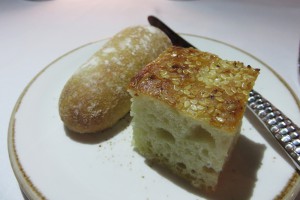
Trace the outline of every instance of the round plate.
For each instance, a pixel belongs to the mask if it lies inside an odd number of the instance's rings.
[[[299,176],[291,163],[255,117],[247,110],[243,119],[243,124],[240,137],[231,157],[221,174],[218,187],[216,193],[205,193],[193,188],[189,184],[160,167],[149,165],[142,156],[135,152],[131,144],[132,132],[130,124],[130,116],[126,116],[114,127],[102,133],[82,135],[70,132],[64,128],[58,112],[58,101],[62,88],[73,72],[108,40],[103,40],[85,45],[64,55],[53,62],[43,70],[30,82],[21,95],[12,114],[8,136],[9,153],[12,166],[21,188],[29,199],[106,199],[204,199],[208,198],[219,199],[274,199],[275,197],[293,199],[299,190]],[[281,78],[272,71],[270,67],[253,56],[237,48],[222,42],[198,36],[182,34],[185,38],[201,50],[217,54],[224,59],[241,61],[255,68],[260,68],[261,72],[255,86],[255,90],[259,92],[287,115],[294,121],[300,121],[299,102]]]

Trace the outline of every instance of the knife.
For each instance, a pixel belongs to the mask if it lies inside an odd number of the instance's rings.
[[[278,109],[260,94],[257,91],[253,90],[249,94],[247,108],[251,110],[254,115],[260,120],[267,129],[271,135],[275,140],[281,146],[284,151],[293,162],[297,170],[300,170],[300,128]],[[196,48],[176,33],[160,20],[154,16],[149,16],[148,21],[151,25],[160,29],[169,37],[171,41],[174,46],[189,47]]]

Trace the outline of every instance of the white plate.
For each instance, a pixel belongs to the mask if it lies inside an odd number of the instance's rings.
[[[221,176],[219,187],[215,194],[205,194],[193,188],[177,177],[158,167],[149,165],[141,156],[134,151],[131,145],[131,134],[130,117],[128,116],[123,119],[113,128],[101,134],[81,135],[70,133],[65,130],[58,113],[58,98],[65,83],[75,70],[95,52],[106,40],[85,45],[66,54],[56,60],[39,73],[30,83],[21,95],[12,114],[8,139],[10,160],[16,176],[25,194],[31,199],[99,199],[156,199],[203,199],[207,198],[218,199],[272,199],[279,195],[283,198],[292,199],[299,190],[299,176],[290,162],[268,135],[268,133],[253,115],[247,111],[243,121],[241,136],[230,160]],[[237,48],[222,42],[198,36],[184,35],[185,38],[200,49],[217,54],[222,58],[232,60],[238,60],[257,68],[261,68],[261,73],[254,88],[272,102],[295,122],[300,122],[299,102],[281,78],[274,73],[268,66],[253,56]]]

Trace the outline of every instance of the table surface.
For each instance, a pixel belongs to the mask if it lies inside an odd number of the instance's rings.
[[[273,68],[287,83],[300,100],[300,91],[299,70],[297,64],[299,50],[300,30],[299,22],[300,16],[300,0],[211,0],[191,1],[150,0],[146,1],[134,0],[119,1],[115,0],[104,1],[92,0],[46,0],[42,1],[10,0],[0,0],[0,95],[0,164],[0,199],[19,200],[23,198],[10,164],[7,148],[7,132],[11,113],[16,102],[23,89],[37,73],[54,60],[63,54],[84,44],[111,36],[122,29],[132,25],[147,24],[147,15],[154,15],[160,18],[177,32],[194,34],[219,40],[231,44],[252,54]]]

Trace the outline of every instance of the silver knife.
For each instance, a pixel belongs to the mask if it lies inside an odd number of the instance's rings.
[[[273,138],[275,139],[295,165],[296,169],[300,170],[300,128],[278,109],[266,99],[256,91],[252,90],[249,95],[247,107],[251,110],[254,114],[264,125],[269,131]],[[175,46],[188,47],[196,48],[188,42],[171,29],[159,19],[153,16],[149,16],[148,20],[151,25],[156,27],[163,31],[170,39]]]

